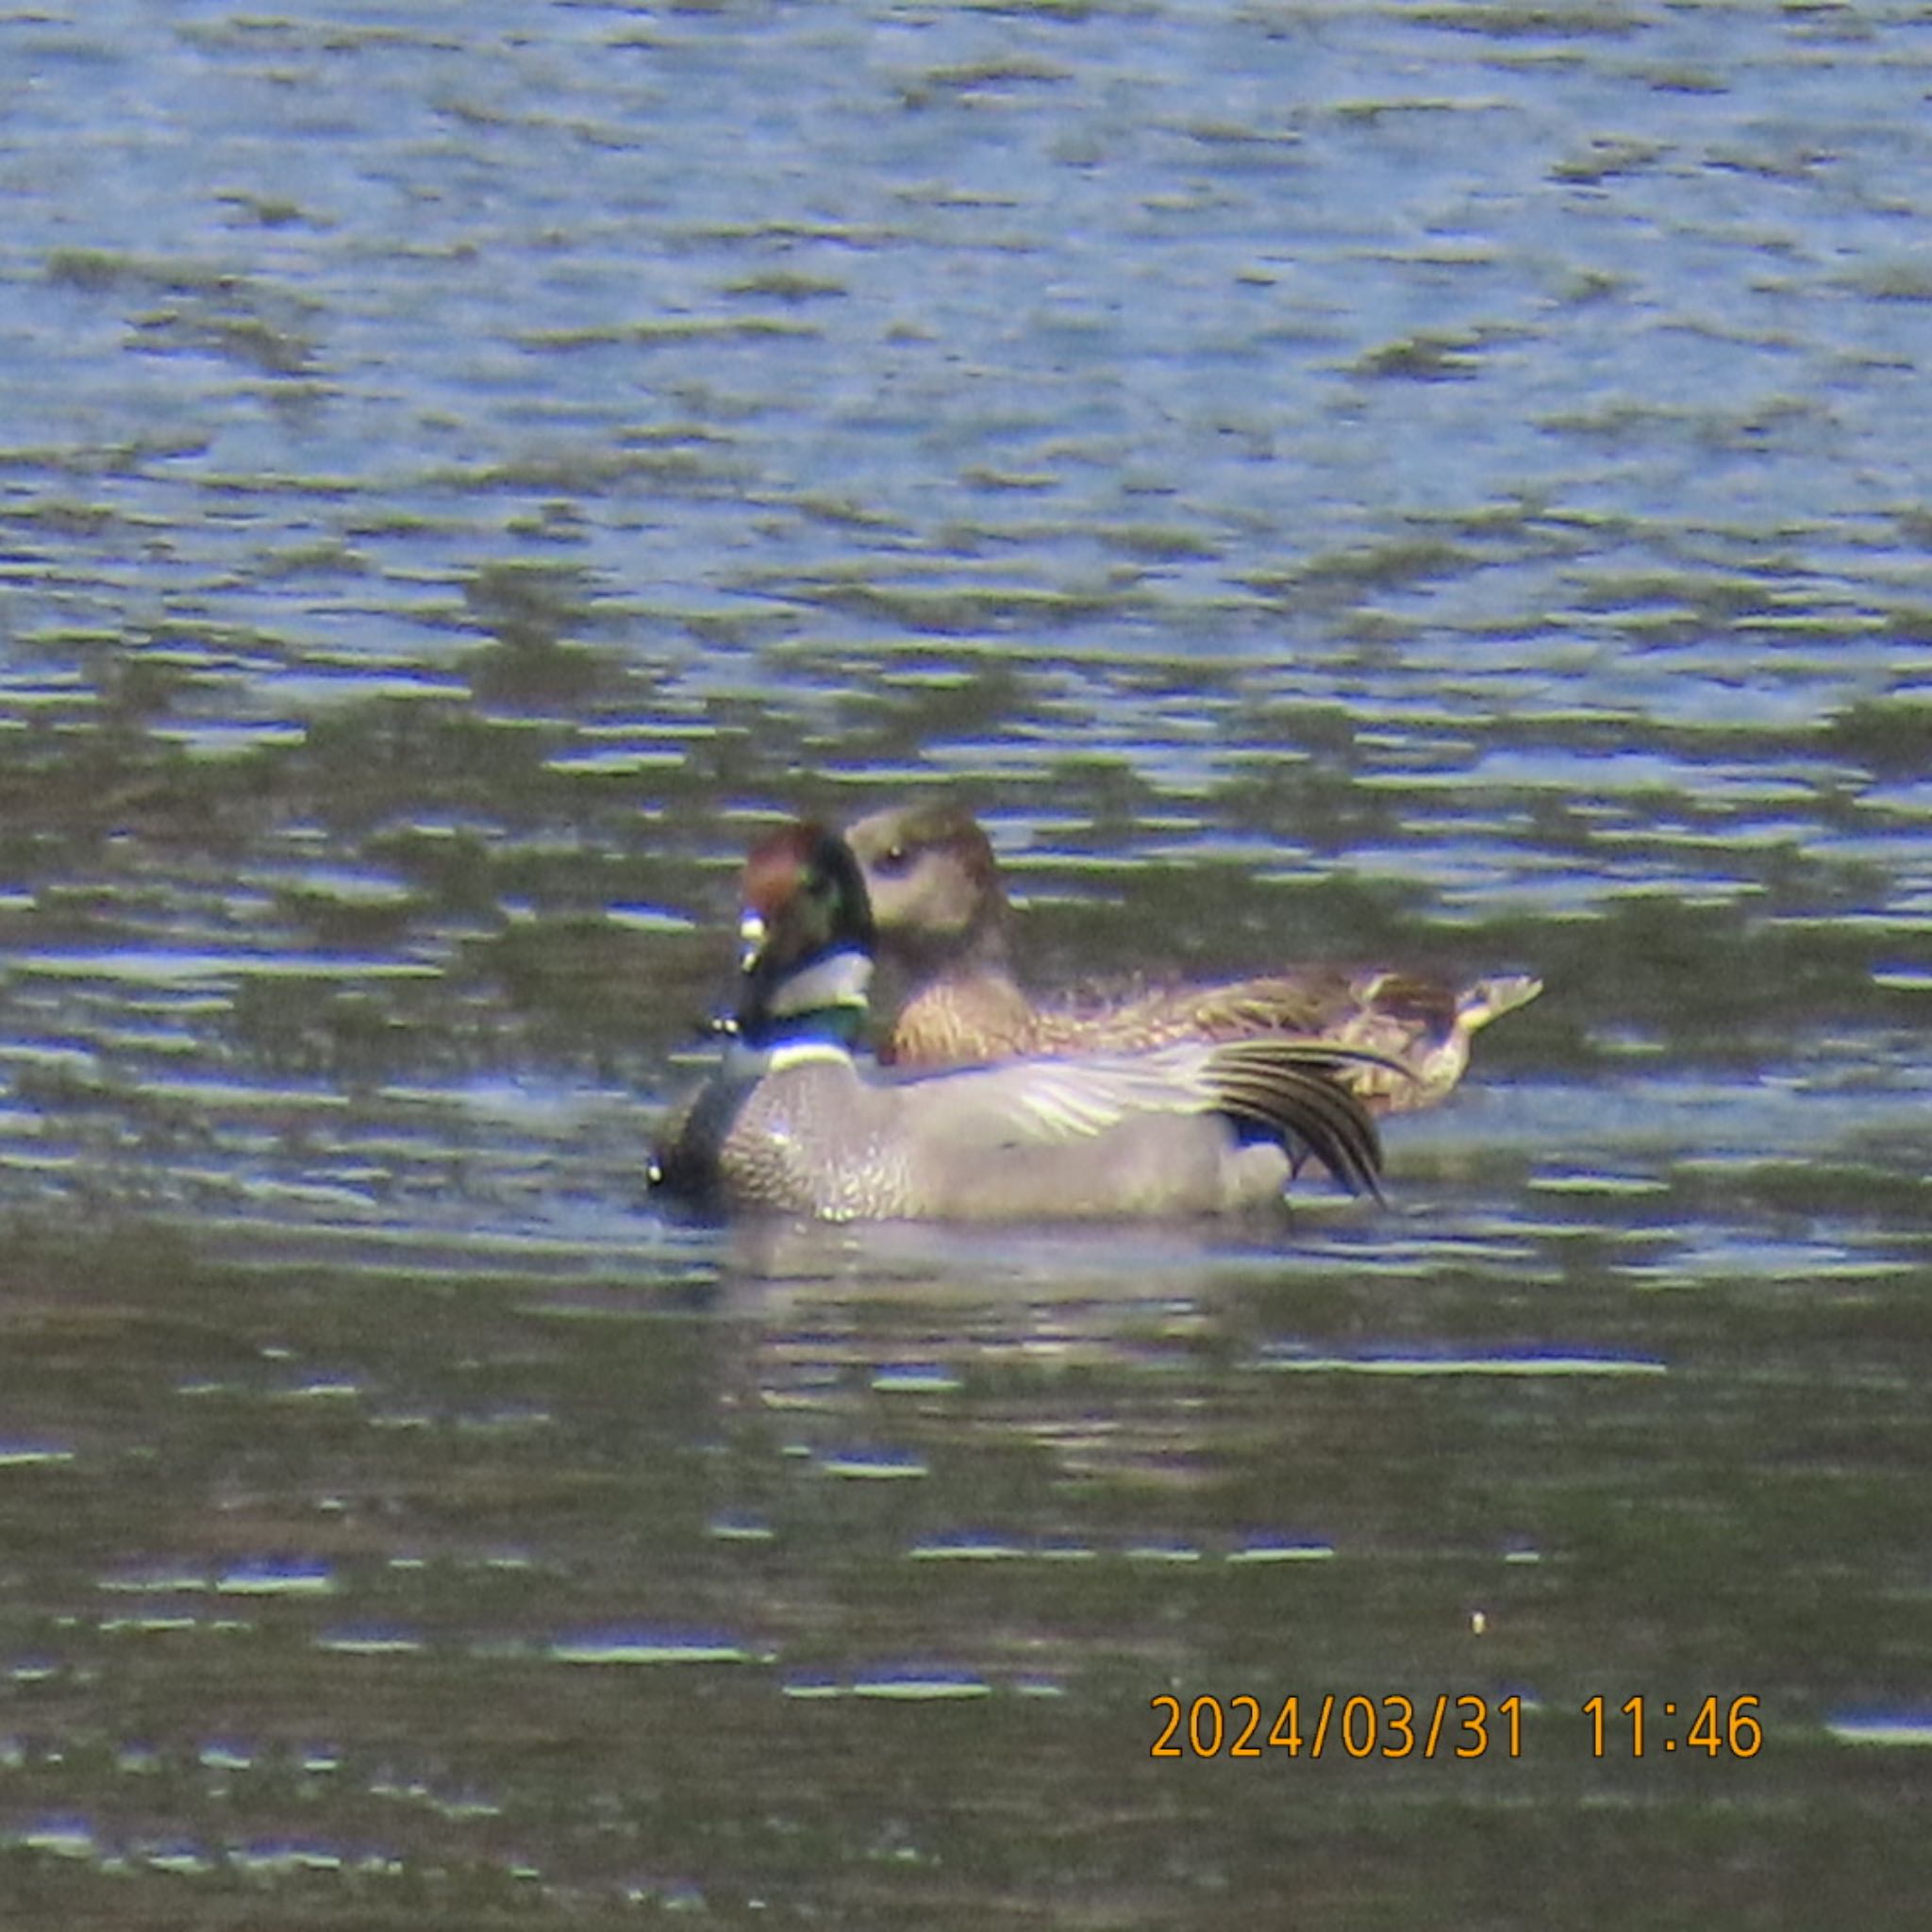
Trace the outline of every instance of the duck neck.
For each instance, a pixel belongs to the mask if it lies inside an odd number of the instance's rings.
[[[892,934],[894,952],[910,980],[917,986],[955,980],[1009,979],[1012,972],[1004,907],[992,908],[963,930],[928,937],[903,932]]]
[[[738,1014],[739,1034],[745,1044],[757,1049],[804,1042],[821,1042],[851,1048],[858,1041],[866,1022],[873,960],[858,948],[843,948],[819,955],[785,976],[764,997],[756,999]]]

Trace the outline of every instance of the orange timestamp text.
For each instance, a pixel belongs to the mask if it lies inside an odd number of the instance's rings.
[[[1483,1695],[1441,1693],[1421,1703],[1398,1692],[1378,1697],[1324,1692],[1318,1697],[1289,1694],[1276,1707],[1248,1694],[1197,1696],[1189,1701],[1166,1692],[1150,1699],[1150,1708],[1164,1719],[1149,1753],[1154,1759],[1209,1758],[1257,1759],[1275,1753],[1291,1757],[1478,1758],[1493,1754],[1520,1757],[1524,1701],[1518,1694],[1492,1700]]]

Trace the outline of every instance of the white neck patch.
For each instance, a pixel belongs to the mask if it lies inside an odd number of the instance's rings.
[[[862,952],[847,949],[829,955],[781,984],[768,1008],[774,1018],[785,1018],[830,1008],[865,1008],[874,969],[873,961]]]

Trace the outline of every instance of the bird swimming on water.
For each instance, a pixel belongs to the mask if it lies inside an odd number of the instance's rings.
[[[742,870],[742,974],[734,1028],[716,1070],[666,1118],[651,1168],[656,1188],[713,1212],[773,1211],[835,1221],[883,1219],[1014,1221],[1201,1215],[1274,1203],[1306,1159],[1313,1156],[1348,1191],[1379,1193],[1380,1143],[1367,1108],[1337,1080],[1338,1068],[1378,1060],[1374,1052],[1275,1030],[1244,1039],[1174,1038],[1139,1050],[1029,1051],[997,1065],[931,1071],[882,1068],[855,1055],[866,1024],[876,934],[863,873],[847,841],[819,825],[793,822],[758,840]]]

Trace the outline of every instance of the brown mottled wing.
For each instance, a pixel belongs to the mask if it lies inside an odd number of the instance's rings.
[[[1038,1017],[1041,1041],[1055,1046],[1135,1049],[1181,1039],[1220,1040],[1272,1035],[1310,1036],[1330,1034],[1358,1016],[1374,982],[1338,969],[1316,968],[1301,973],[1256,977],[1215,985],[1156,989],[1094,990],[1063,1006],[1041,1008]]]

